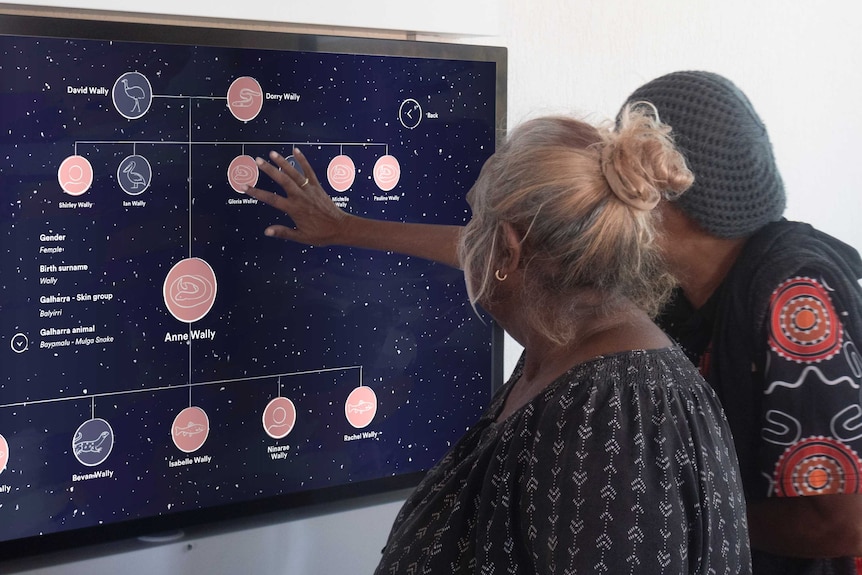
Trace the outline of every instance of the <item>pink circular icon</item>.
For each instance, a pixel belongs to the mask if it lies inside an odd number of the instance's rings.
[[[172,315],[182,322],[191,323],[203,318],[211,309],[215,300],[217,289],[217,282],[213,271],[207,262],[199,258],[190,258],[181,261],[174,265],[166,277],[163,288],[163,295],[166,306]]]
[[[186,453],[194,452],[202,447],[208,437],[209,429],[209,421],[205,412],[200,407],[189,407],[182,410],[174,419],[171,432],[173,441],[177,448]]]
[[[265,432],[271,437],[275,439],[280,439],[288,435],[293,429],[296,419],[296,410],[292,401],[283,397],[278,397],[269,402],[263,413],[262,421]]]
[[[363,428],[370,424],[376,414],[377,408],[377,399],[375,393],[370,387],[365,386],[361,386],[354,389],[349,395],[345,403],[345,415],[349,423],[356,428]]]
[[[235,79],[231,84],[227,93],[227,101],[228,107],[231,112],[238,120],[246,122],[252,120],[258,115],[262,108],[263,100],[263,91],[257,80],[251,77],[245,76]]]
[[[91,165],[87,159],[82,156],[74,155],[66,158],[61,164],[58,170],[58,179],[60,186],[65,193],[74,196],[78,196],[83,194],[89,189],[93,182],[93,170]]]
[[[338,192],[343,192],[350,188],[354,182],[356,173],[355,164],[349,156],[343,155],[339,155],[332,159],[327,168],[327,175],[328,181],[331,187]]]
[[[1,475],[6,468],[8,463],[9,457],[9,447],[7,442],[5,438],[0,434],[0,473]]]
[[[257,183],[259,175],[259,169],[254,159],[247,155],[241,155],[234,158],[229,166],[227,176],[230,184],[235,192],[243,193],[243,184],[253,188]]]
[[[388,155],[384,155],[378,159],[374,166],[373,173],[374,180],[378,187],[383,191],[390,191],[399,183],[401,173],[399,162],[394,156]]]

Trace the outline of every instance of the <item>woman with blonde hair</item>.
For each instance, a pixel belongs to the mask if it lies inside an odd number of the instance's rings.
[[[484,415],[428,474],[405,503],[393,527],[376,573],[749,573],[750,566],[745,509],[730,432],[714,394],[685,356],[651,320],[674,284],[664,269],[655,240],[653,209],[662,198],[684,192],[693,178],[672,144],[668,129],[649,114],[627,109],[617,130],[601,129],[564,117],[537,118],[518,126],[486,164],[467,198],[474,216],[464,229],[375,221],[346,214],[332,204],[303,154],[295,152],[305,176],[276,154],[259,166],[285,190],[287,197],[252,188],[247,193],[289,214],[297,227],[271,226],[266,234],[320,245],[330,243],[393,250],[436,259],[463,267],[470,301],[483,307],[525,349],[509,381],[495,397]],[[445,242],[429,248],[429,237],[444,238]]]

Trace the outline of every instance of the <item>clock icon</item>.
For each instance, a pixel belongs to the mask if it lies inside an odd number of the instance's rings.
[[[409,129],[413,129],[417,127],[421,121],[422,117],[422,108],[418,101],[414,99],[406,99],[401,104],[399,111],[399,120],[404,127]]]

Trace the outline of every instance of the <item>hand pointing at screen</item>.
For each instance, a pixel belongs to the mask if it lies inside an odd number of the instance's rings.
[[[266,235],[315,246],[339,245],[403,253],[439,262],[454,267],[458,267],[457,245],[462,226],[395,222],[365,218],[349,214],[338,207],[323,188],[308,160],[300,150],[295,148],[292,152],[302,171],[295,168],[286,158],[274,151],[269,153],[269,162],[261,158],[256,159],[259,168],[281,187],[285,195],[249,187],[243,190],[249,195],[287,214],[294,221],[294,228],[276,223],[265,229]]]

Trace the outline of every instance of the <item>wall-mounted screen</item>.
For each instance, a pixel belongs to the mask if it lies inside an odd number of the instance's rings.
[[[384,219],[459,224],[470,219],[465,196],[504,126],[506,53],[503,48],[0,15],[0,507],[0,558],[164,530],[202,522],[408,486],[433,464],[481,413],[500,377],[500,332],[487,317],[478,316],[467,302],[462,274],[445,266],[394,254],[334,247],[314,248],[264,237],[264,227],[287,218],[239,191],[245,183],[276,190],[252,159],[301,147],[336,203],[351,213]]]

